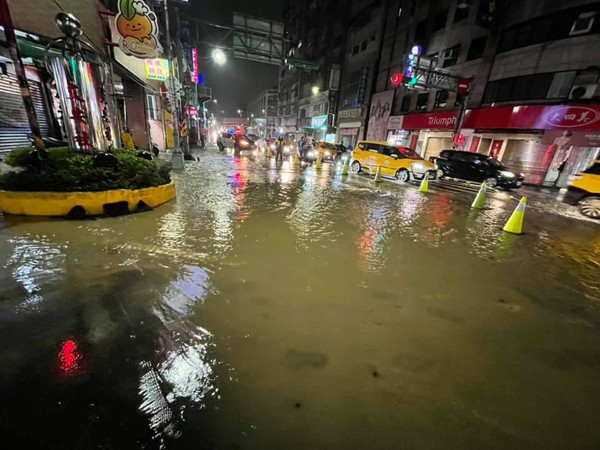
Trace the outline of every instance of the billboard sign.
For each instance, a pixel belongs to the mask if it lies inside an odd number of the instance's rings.
[[[169,73],[169,64],[167,59],[159,58],[152,59],[146,59],[144,63],[145,63],[145,75],[146,79],[163,81],[168,79]]]
[[[320,115],[322,116],[318,116],[312,117],[311,122],[311,128],[325,128],[327,127],[327,123],[328,115]]]
[[[125,54],[139,58],[154,58],[160,56],[162,52],[162,48],[158,40],[159,31],[157,19],[155,14],[143,0],[119,0],[118,5],[118,13],[116,17],[116,26],[119,37],[119,46]]]
[[[372,95],[367,132],[367,139],[370,140],[385,141],[387,136],[388,124],[389,119],[392,108],[392,104],[395,90],[389,90]]]

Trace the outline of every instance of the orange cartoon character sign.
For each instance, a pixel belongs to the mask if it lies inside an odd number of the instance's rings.
[[[160,56],[162,49],[157,39],[158,33],[157,17],[143,0],[118,0],[119,11],[116,18],[116,24],[119,35],[120,33],[119,45],[123,52],[129,55],[141,58],[154,58]]]

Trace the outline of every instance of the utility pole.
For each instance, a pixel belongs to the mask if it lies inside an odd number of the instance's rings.
[[[166,27],[167,55],[169,66],[169,90],[172,96],[173,125],[174,141],[174,147],[172,155],[172,168],[178,170],[184,169],[184,160],[180,145],[179,126],[179,119],[178,96],[175,89],[175,76],[171,43],[169,16],[168,7],[168,0],[164,0],[164,7]]]
[[[179,8],[177,5],[175,8],[176,18],[175,16],[177,31],[177,36],[175,44],[176,46],[176,55],[177,61],[178,73],[181,77],[183,70],[183,51],[180,37],[181,28],[180,23],[180,19]],[[189,131],[190,127],[188,122],[187,130],[188,129],[187,135],[183,137],[183,141],[181,143],[184,156],[190,156],[189,141]],[[187,116],[187,111],[182,111],[183,118]],[[181,78],[180,80],[183,87],[183,82]],[[178,100],[180,97],[178,94]],[[186,96],[187,99],[187,93]]]

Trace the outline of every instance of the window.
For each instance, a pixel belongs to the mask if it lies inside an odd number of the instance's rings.
[[[414,40],[418,43],[423,43],[424,40],[426,35],[427,28],[427,24],[426,20],[423,20],[418,23],[415,31]]]
[[[312,110],[313,116],[316,116],[320,115],[321,111],[321,106],[320,104],[318,105],[314,105]]]
[[[402,100],[400,113],[401,112],[409,112],[411,100],[412,98],[410,94],[405,94]]]
[[[365,40],[361,42],[360,50],[363,51],[365,51],[367,47],[367,41]]]
[[[433,105],[437,108],[444,108],[447,106],[449,94],[449,91],[445,90],[438,90],[436,94],[435,101],[435,105]]]
[[[435,14],[434,18],[433,27],[432,31],[435,32],[444,28],[446,24],[446,20],[448,13],[448,9],[445,9]]]
[[[354,55],[358,54],[359,50],[359,46],[357,45],[353,47],[352,51],[352,55]]]
[[[460,51],[460,44],[455,46],[447,49],[442,52],[441,57],[441,67],[445,68],[456,64]]]
[[[306,117],[306,109],[302,108],[301,108],[299,112],[300,114],[300,118],[302,119]]]
[[[584,173],[589,174],[600,175],[600,163],[594,163],[593,165],[584,171]]]
[[[161,113],[160,102],[157,96],[153,94],[147,94],[147,102],[148,116],[150,120],[161,120]]]
[[[483,103],[487,103],[502,102],[518,100],[533,100],[546,98],[554,77],[554,73],[544,73],[491,81],[486,87],[483,99]]]
[[[503,52],[522,47],[575,36],[587,34],[600,33],[600,21],[596,20],[600,10],[598,7],[593,8],[588,5],[583,7],[573,8],[554,13],[526,22],[519,24],[505,30],[500,39],[498,52]]]
[[[425,111],[427,108],[427,106],[429,98],[429,93],[423,93],[418,95],[416,109],[418,111]]]
[[[381,147],[379,144],[375,144],[367,143],[367,151],[372,152],[379,153],[380,151]]]
[[[483,54],[487,43],[487,36],[483,36],[472,40],[470,44],[467,56],[467,61],[468,61],[480,58]]]
[[[468,5],[466,5],[462,7],[458,6],[456,8],[454,19],[454,23],[456,23],[468,18],[470,10]]]

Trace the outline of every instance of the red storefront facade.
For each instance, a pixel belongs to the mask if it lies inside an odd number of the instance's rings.
[[[474,152],[489,154],[501,160],[515,170],[523,172],[528,183],[540,185],[545,184],[549,185],[555,182],[560,186],[565,185],[570,175],[585,168],[600,152],[600,105],[521,105],[480,108],[467,111],[462,129],[465,139],[461,149]],[[394,130],[403,130],[407,136],[406,145],[416,143],[415,148],[426,158],[437,156],[441,150],[453,147],[453,132],[457,118],[457,111],[442,111],[430,113],[410,114],[404,115],[400,121],[395,120]],[[561,176],[557,169],[564,162],[565,170]]]

